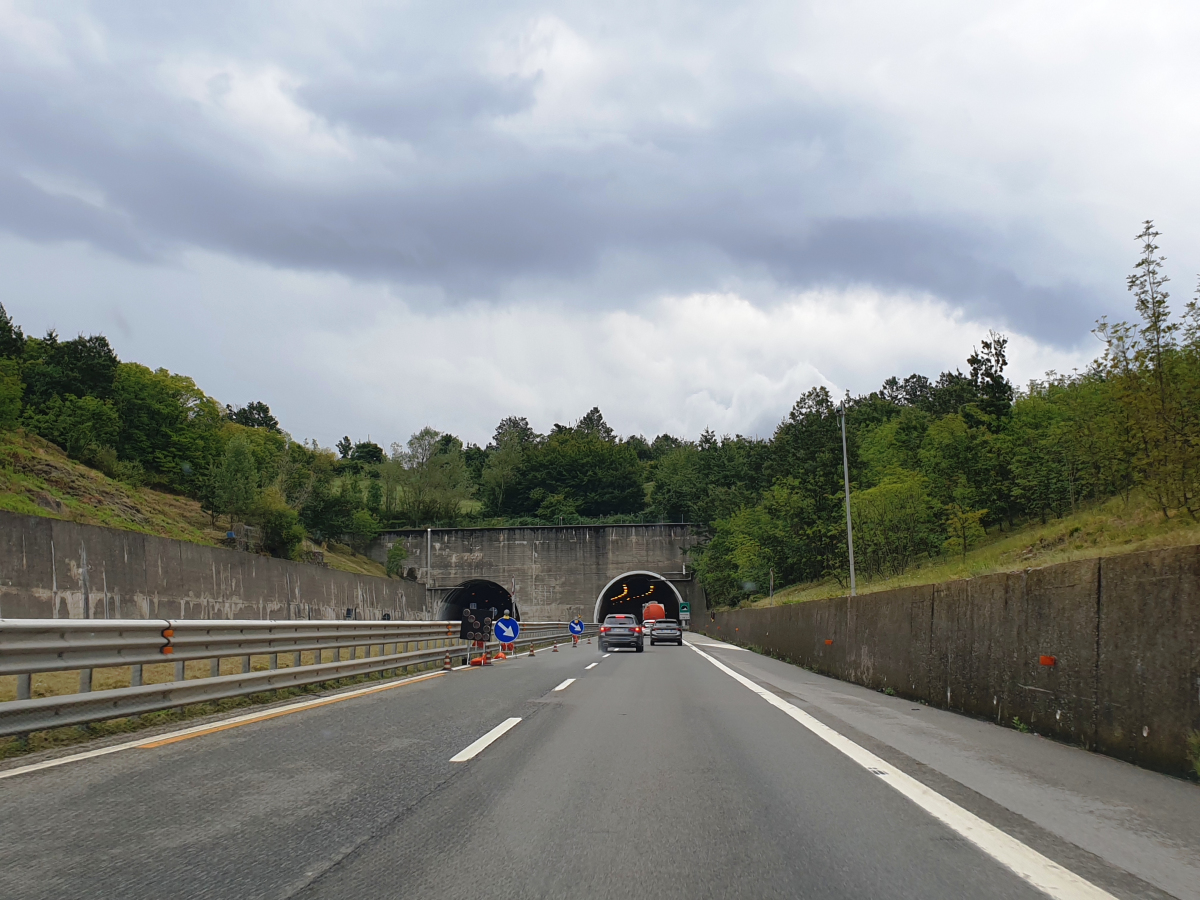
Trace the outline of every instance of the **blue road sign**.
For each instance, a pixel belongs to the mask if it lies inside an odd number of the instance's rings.
[[[572,635],[580,635],[584,634],[585,626],[583,622],[572,621],[569,625],[569,630]]]
[[[516,640],[520,630],[519,624],[515,619],[509,618],[500,618],[494,624],[494,632],[497,640],[502,643],[511,643]]]

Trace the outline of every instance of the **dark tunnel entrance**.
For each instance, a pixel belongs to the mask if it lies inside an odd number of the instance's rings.
[[[625,613],[635,615],[640,623],[644,604],[657,601],[663,606],[667,618],[678,620],[680,597],[673,585],[655,573],[643,571],[626,573],[614,579],[607,585],[598,598],[595,611],[595,622],[601,623],[607,615]]]
[[[514,618],[520,620],[520,613],[509,591],[496,582],[483,579],[473,579],[464,582],[450,591],[442,600],[438,616],[442,620],[458,621],[462,619],[464,609],[483,610],[494,620],[508,610]]]

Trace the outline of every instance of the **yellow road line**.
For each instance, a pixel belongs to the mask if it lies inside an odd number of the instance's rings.
[[[445,673],[441,671],[407,679],[394,683],[304,703],[246,718],[240,718],[236,721],[216,724],[210,727],[153,741],[137,744],[140,749],[153,749],[189,739],[280,717],[294,713],[351,699],[442,676]]]

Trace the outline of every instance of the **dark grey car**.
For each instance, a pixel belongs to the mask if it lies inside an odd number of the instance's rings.
[[[650,628],[649,634],[651,646],[661,643],[671,643],[682,646],[683,642],[682,631],[678,622],[670,619],[661,619],[653,622]]]
[[[614,614],[606,617],[600,628],[599,645],[601,652],[607,652],[611,649],[622,647],[632,647],[638,652],[643,652],[643,630],[635,616],[627,614]]]

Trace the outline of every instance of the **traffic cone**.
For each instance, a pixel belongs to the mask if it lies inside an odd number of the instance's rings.
[[[591,640],[589,636],[587,639],[587,644],[591,645]]]
[[[451,671],[453,667],[452,668],[451,658],[448,650],[447,650],[444,658],[443,665],[443,671]]]
[[[555,641],[553,645],[552,653],[553,652],[558,652],[557,642]]]
[[[535,656],[534,647],[532,643],[531,642],[528,655],[529,657],[533,657]]]
[[[485,648],[483,655],[483,659],[482,666],[491,666],[492,664],[491,660],[490,660],[488,651]]]

